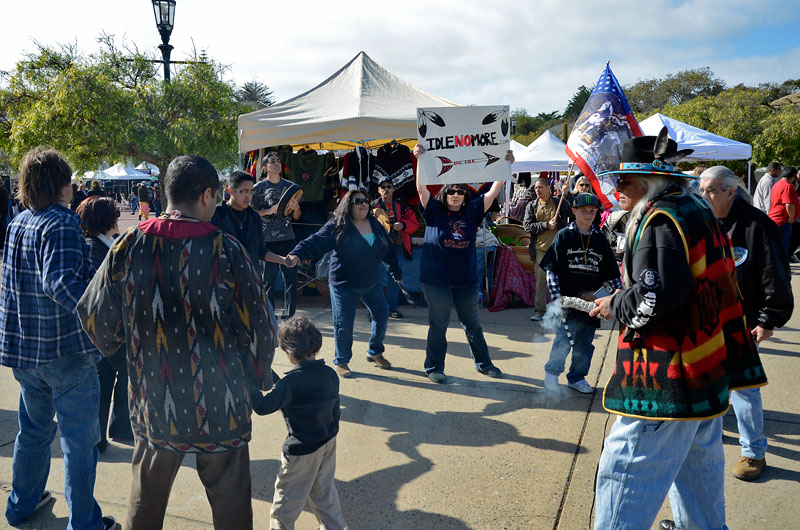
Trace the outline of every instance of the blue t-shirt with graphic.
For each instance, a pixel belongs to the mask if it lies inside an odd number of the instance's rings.
[[[423,213],[426,226],[420,269],[420,282],[428,284],[449,287],[475,285],[478,281],[475,245],[477,227],[484,215],[484,198],[482,195],[468,203],[463,212],[452,212],[442,208],[440,202],[431,196]]]

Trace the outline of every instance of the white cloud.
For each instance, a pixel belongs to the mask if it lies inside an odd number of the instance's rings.
[[[709,67],[730,85],[740,83],[779,82],[797,75],[799,49],[794,44],[795,31],[771,32],[764,38],[785,39],[786,47],[769,47],[767,52],[738,53],[737,40],[767,26],[796,27],[800,19],[800,0],[726,0],[652,1],[502,0],[487,4],[476,0],[408,1],[399,4],[341,0],[337,3],[314,1],[300,3],[282,2],[177,0],[173,59],[185,59],[193,45],[231,68],[230,75],[237,84],[254,79],[268,84],[278,100],[288,99],[320,83],[362,50],[395,74],[428,91],[460,103],[489,104],[502,103],[534,113],[562,109],[580,84],[593,86],[607,60],[623,85],[689,68]],[[4,4],[3,12],[6,23],[0,38],[0,69],[10,70],[24,51],[32,51],[31,37],[45,44],[78,40],[83,51],[94,51],[100,30],[129,38],[141,48],[154,49],[160,43],[149,2],[142,0],[114,0],[92,10],[90,5],[52,0],[32,0]]]

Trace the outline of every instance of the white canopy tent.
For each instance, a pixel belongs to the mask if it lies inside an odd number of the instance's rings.
[[[104,177],[96,177],[105,180],[146,180],[150,178],[150,175],[137,170],[122,163],[118,163],[107,169],[103,170]]]
[[[749,160],[753,154],[751,145],[729,139],[657,113],[639,123],[644,134],[654,136],[665,126],[669,129],[669,136],[678,143],[679,149],[689,148],[694,149],[693,153],[685,158],[685,160]]]
[[[156,176],[160,174],[160,171],[158,167],[154,165],[147,162],[143,162],[133,168],[144,173],[147,173],[153,176]]]
[[[516,173],[523,172],[558,171],[568,171],[570,163],[569,159],[565,151],[565,143],[551,132],[547,130],[526,148],[519,153],[514,150],[515,160],[511,170]]]
[[[431,94],[399,78],[375,62],[363,50],[343,67],[315,88],[281,103],[239,116],[238,123],[239,153],[276,145],[310,146],[319,149],[335,149],[350,148],[357,144],[370,148],[379,146],[392,139],[417,139],[417,107],[460,106],[455,103]]]
[[[528,147],[512,139],[510,141],[510,148],[514,154],[515,158],[516,158]]]

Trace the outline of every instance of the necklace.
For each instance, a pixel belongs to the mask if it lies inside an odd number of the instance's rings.
[[[180,221],[201,222],[201,220],[195,217],[185,214],[180,210],[175,209],[170,211],[164,212],[159,218]]]
[[[578,230],[581,241],[582,248],[584,252],[584,263],[588,268],[588,254],[589,244],[592,232],[590,227],[589,233],[584,244],[583,234]]]

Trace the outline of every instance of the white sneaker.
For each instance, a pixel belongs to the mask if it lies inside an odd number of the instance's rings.
[[[531,321],[539,321],[543,320],[543,314],[538,312],[533,315],[530,318]]]
[[[550,391],[555,391],[559,390],[560,386],[558,382],[558,377],[559,376],[547,373],[545,375],[545,388]]]
[[[581,393],[588,394],[592,393],[594,390],[588,383],[585,379],[581,379],[581,380],[574,383],[569,383],[568,386],[573,389]]]

